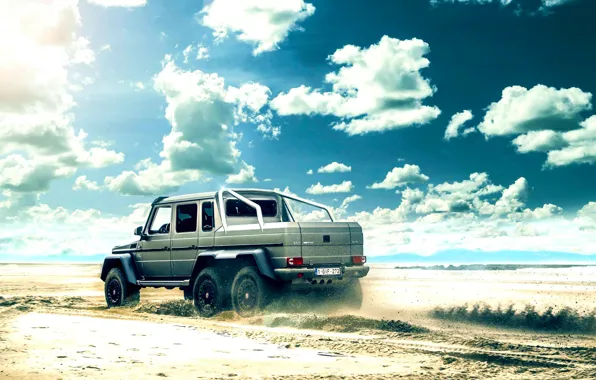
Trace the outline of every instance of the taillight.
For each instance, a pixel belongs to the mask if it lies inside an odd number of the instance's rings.
[[[302,266],[303,264],[303,258],[301,257],[295,257],[293,258],[287,258],[287,266]]]
[[[366,256],[352,256],[352,263],[355,265],[361,265],[365,263],[366,263]]]

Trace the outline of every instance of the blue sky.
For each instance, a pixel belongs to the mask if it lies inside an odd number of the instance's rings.
[[[131,238],[130,231],[144,220],[148,203],[156,196],[215,190],[222,186],[278,188],[333,206],[340,219],[359,221],[365,229],[368,255],[404,253],[430,254],[444,249],[517,250],[551,250],[594,254],[596,131],[592,94],[596,91],[593,4],[587,0],[500,0],[488,1],[438,0],[362,1],[250,1],[82,0],[44,1],[0,2],[6,32],[0,38],[0,52],[9,59],[0,66],[0,170],[0,252],[25,255],[54,254],[82,255],[99,253]]]

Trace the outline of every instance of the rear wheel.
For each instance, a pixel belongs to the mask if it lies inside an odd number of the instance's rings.
[[[241,269],[236,275],[232,283],[231,294],[232,307],[241,317],[251,317],[263,310],[269,295],[269,285],[266,281],[260,274],[258,270],[255,266],[249,266]]]
[[[117,307],[138,302],[140,299],[140,287],[130,284],[126,281],[121,269],[119,268],[112,268],[106,277],[104,288],[107,307]]]
[[[193,290],[193,298],[194,304],[200,316],[207,318],[211,317],[220,312],[222,308],[222,289],[223,282],[219,273],[215,268],[209,267],[202,270],[197,277],[194,283]]]

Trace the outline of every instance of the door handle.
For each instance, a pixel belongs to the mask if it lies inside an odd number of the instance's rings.
[[[170,248],[166,246],[162,249],[164,250],[168,250]]]
[[[195,249],[198,247],[194,245],[191,245],[190,247],[191,249]]]

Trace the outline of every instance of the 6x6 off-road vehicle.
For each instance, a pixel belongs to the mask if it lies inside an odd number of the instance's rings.
[[[130,244],[115,247],[105,259],[101,271],[101,278],[105,283],[105,296],[108,307],[121,306],[140,297],[140,288],[147,287],[181,288],[186,299],[192,299],[201,317],[211,317],[229,305],[241,316],[250,316],[259,311],[280,291],[328,289],[337,297],[346,297],[351,306],[359,307],[362,302],[362,293],[358,279],[367,275],[369,271],[363,251],[363,233],[360,224],[351,222],[335,222],[331,210],[323,205],[275,190],[243,189],[224,189],[214,192],[168,197],[159,197],[153,201],[150,213],[144,226],[137,227],[134,232],[140,239]]]

